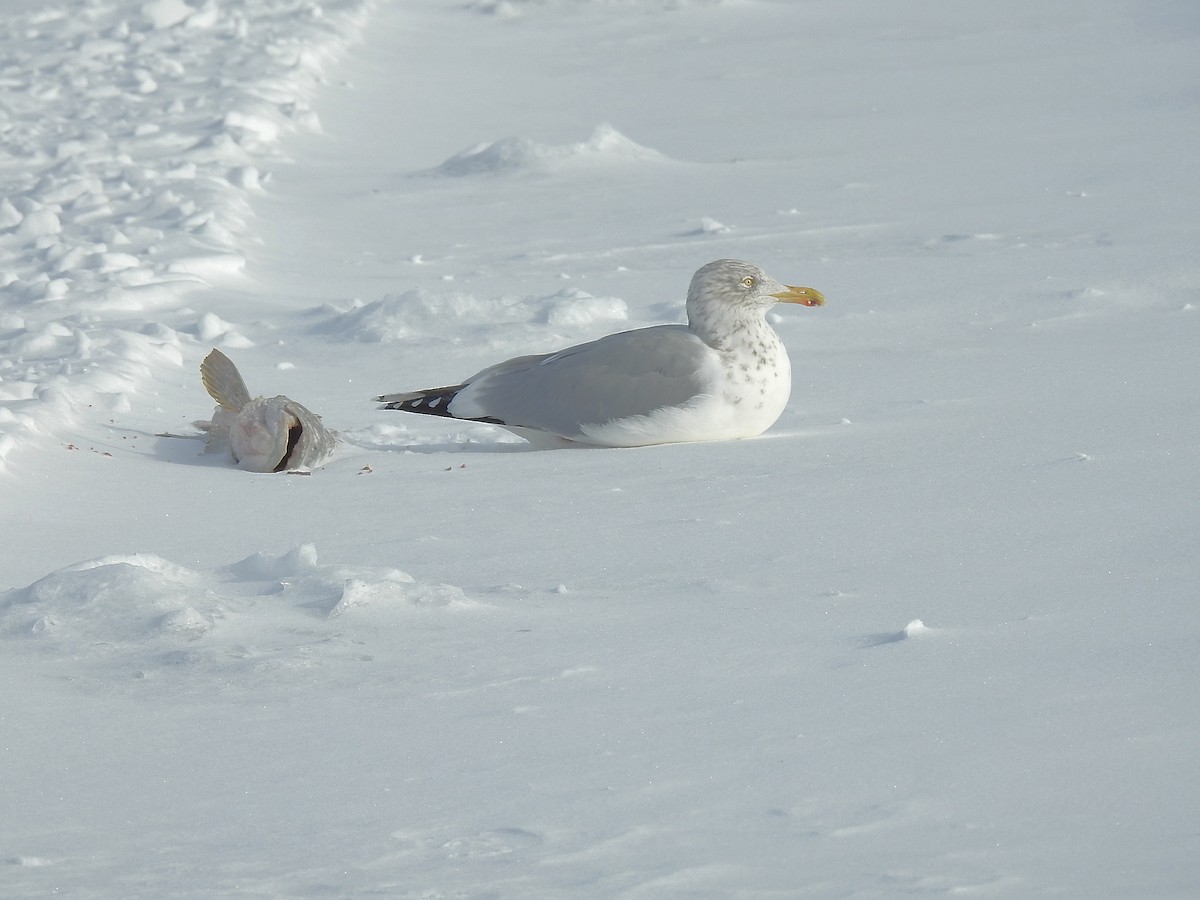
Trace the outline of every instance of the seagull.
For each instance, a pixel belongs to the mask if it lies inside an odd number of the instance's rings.
[[[731,440],[759,435],[775,423],[789,401],[792,372],[785,346],[764,316],[777,301],[812,307],[825,305],[824,295],[812,288],[786,285],[770,277],[760,267],[739,260],[723,259],[705,264],[693,275],[686,300],[687,324],[665,324],[616,333],[552,353],[517,357],[488,367],[457,385],[376,396],[386,409],[499,425],[536,443],[568,443],[606,447],[634,447],[669,443]]]

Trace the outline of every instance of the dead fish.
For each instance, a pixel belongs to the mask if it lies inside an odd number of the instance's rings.
[[[252,472],[278,472],[317,466],[332,453],[337,443],[336,435],[322,424],[320,417],[299,403],[284,396],[252,398],[234,363],[219,350],[213,349],[200,366],[202,384],[217,404],[211,421],[195,423],[209,434],[205,452],[230,451],[239,467]]]

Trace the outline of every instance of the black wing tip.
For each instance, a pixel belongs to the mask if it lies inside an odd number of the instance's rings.
[[[376,396],[375,400],[382,403],[381,409],[396,410],[420,414],[452,418],[456,418],[449,410],[450,404],[458,390],[457,386],[452,388],[415,392],[400,399],[388,400],[388,395]]]
[[[488,416],[478,417],[462,417],[454,415],[448,407],[461,386],[446,389],[437,389],[418,393],[399,400],[386,401],[387,395],[381,395],[372,399],[383,404],[377,409],[386,410],[394,410],[418,414],[442,417],[459,420],[503,426],[507,424],[500,419]]]

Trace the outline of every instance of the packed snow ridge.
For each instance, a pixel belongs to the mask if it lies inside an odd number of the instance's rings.
[[[323,6],[304,0],[248,0],[237,5],[157,0],[143,4],[48,5],[7,15],[0,27],[4,98],[0,113],[0,150],[9,161],[0,171],[0,464],[19,441],[66,423],[88,404],[103,409],[128,409],[130,395],[162,367],[179,366],[195,316],[179,306],[188,289],[239,272],[251,193],[261,189],[282,137],[294,130],[318,127],[308,102],[328,66],[361,29],[374,0],[336,0]]]

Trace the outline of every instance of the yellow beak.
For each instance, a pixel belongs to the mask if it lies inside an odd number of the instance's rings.
[[[825,298],[818,290],[808,287],[801,287],[786,285],[786,291],[770,295],[782,302],[789,303],[796,303],[810,307],[821,306],[825,304]]]

